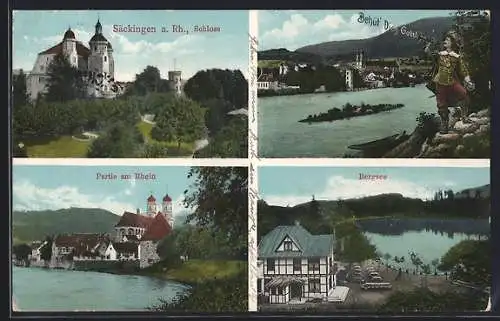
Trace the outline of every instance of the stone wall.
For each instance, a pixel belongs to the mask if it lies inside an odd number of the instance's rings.
[[[141,269],[144,268],[148,267],[160,261],[160,257],[157,253],[157,244],[159,243],[152,241],[141,241],[139,245],[139,251],[140,263],[139,265]]]

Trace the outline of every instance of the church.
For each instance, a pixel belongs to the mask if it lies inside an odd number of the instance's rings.
[[[61,42],[56,45],[41,52],[37,56],[33,69],[27,76],[27,91],[31,100],[36,100],[39,95],[46,92],[49,78],[48,72],[49,66],[53,60],[57,55],[62,54],[68,59],[71,65],[81,71],[85,78],[87,84],[87,93],[89,97],[102,98],[113,98],[120,93],[121,89],[115,82],[115,65],[112,45],[103,34],[102,27],[99,19],[95,26],[95,33],[89,41],[89,47],[77,40],[73,31],[69,28],[64,34]]]

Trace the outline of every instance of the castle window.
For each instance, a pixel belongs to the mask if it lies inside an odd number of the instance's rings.
[[[97,51],[97,46],[96,47],[95,45],[94,50]]]
[[[107,56],[104,56],[104,62],[108,61],[107,60]]]

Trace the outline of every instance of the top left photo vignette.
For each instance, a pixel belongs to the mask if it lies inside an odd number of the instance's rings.
[[[12,83],[11,108],[13,157],[44,158],[248,158],[248,112],[249,18],[248,11],[142,10],[26,11],[12,11]]]

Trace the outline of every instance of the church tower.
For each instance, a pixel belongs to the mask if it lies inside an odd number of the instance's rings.
[[[147,216],[154,217],[157,211],[156,199],[155,198],[153,195],[150,195],[147,200],[147,210],[146,214]]]
[[[173,228],[173,216],[172,201],[171,197],[167,194],[166,194],[163,199],[162,208],[162,212],[165,217],[171,228]]]
[[[68,29],[64,34],[62,44],[62,50],[64,55],[68,60],[73,67],[78,68],[78,57],[76,47],[76,38],[74,33],[69,27]]]

